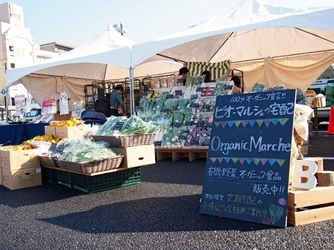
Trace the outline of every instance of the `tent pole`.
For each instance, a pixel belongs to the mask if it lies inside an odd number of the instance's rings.
[[[130,115],[132,116],[134,113],[135,108],[134,105],[134,70],[131,66],[129,70],[130,72],[129,71],[130,79],[130,94],[129,92],[130,96]]]
[[[9,92],[8,94],[9,87],[6,87],[6,92],[5,101],[5,105],[6,119],[6,123],[8,123],[8,110],[9,96]]]

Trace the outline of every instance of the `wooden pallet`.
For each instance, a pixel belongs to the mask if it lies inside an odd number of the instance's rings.
[[[190,148],[156,148],[155,150],[156,156],[156,160],[158,161],[169,158],[172,158],[172,161],[176,161],[184,158],[188,158],[190,162],[200,158],[207,158],[208,150],[207,148],[194,148],[188,147]]]
[[[324,221],[334,219],[334,186],[329,187],[316,187],[310,190],[304,191],[289,191],[288,198],[288,223],[295,226],[304,225],[312,223]]]

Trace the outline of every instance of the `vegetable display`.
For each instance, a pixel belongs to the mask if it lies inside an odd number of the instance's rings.
[[[87,139],[65,139],[60,142],[58,147],[63,144],[64,148],[61,154],[59,154],[58,159],[60,160],[78,163],[93,162],[100,161],[117,156],[117,154],[109,148],[108,149],[104,143],[98,143],[91,141]]]

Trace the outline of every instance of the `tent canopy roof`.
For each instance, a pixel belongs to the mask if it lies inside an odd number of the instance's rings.
[[[334,34],[333,30],[334,16],[334,7],[294,9],[274,6],[258,0],[246,0],[228,13],[220,17],[216,17],[203,24],[194,27],[194,28],[162,38],[152,42],[151,48],[151,54],[147,53],[147,57],[136,60],[134,51],[133,52],[133,64],[157,60],[164,58],[179,61],[186,61],[217,62],[225,60],[230,60],[234,62],[249,61],[267,58],[268,57],[278,57],[309,53],[316,53],[334,49]],[[135,45],[133,50],[139,50],[141,45]]]

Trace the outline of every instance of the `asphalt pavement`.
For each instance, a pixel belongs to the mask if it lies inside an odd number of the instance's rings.
[[[199,201],[201,194],[206,160],[202,159],[191,162],[184,160],[173,162],[168,159],[151,166],[142,167],[142,182],[136,185],[90,194],[86,194],[77,190],[54,184],[46,184],[42,186],[13,191],[11,191],[0,185],[0,249],[6,250],[67,249],[204,249],[249,249],[254,250],[271,249],[334,249],[333,236],[334,220],[315,223],[302,226],[289,226],[285,228],[278,228],[265,225],[201,214],[199,212]],[[334,136],[330,136],[320,133],[318,137],[310,139],[309,144],[308,156],[315,156],[332,157],[334,150]],[[334,160],[325,159],[325,170],[334,170]]]

